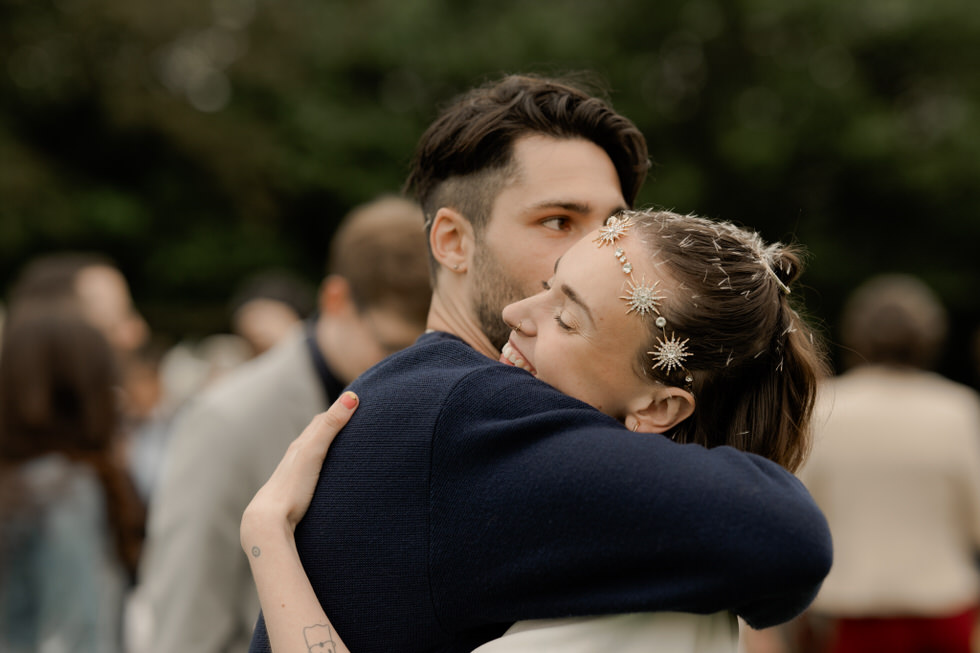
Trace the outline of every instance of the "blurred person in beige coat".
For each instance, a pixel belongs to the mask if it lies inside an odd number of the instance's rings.
[[[842,337],[850,370],[824,384],[814,420],[814,450],[800,475],[828,519],[834,543],[834,565],[810,611],[815,621],[827,623],[828,650],[837,653],[969,652],[971,635],[976,620],[980,581],[976,556],[980,547],[980,399],[974,390],[930,371],[942,348],[947,328],[945,311],[935,294],[916,277],[886,274],[867,281],[849,299],[842,318]]]
[[[146,547],[136,597],[131,603],[128,638],[132,653],[215,653],[247,650],[260,606],[247,561],[240,548],[239,526],[243,509],[267,479],[297,432],[336,398],[345,385],[382,358],[412,343],[423,331],[431,293],[422,211],[413,201],[387,195],[352,210],[332,238],[326,276],[319,290],[318,315],[295,329],[271,349],[234,370],[194,399],[175,424],[158,488],[151,503]]]

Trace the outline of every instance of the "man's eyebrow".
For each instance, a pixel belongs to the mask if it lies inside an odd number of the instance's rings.
[[[532,205],[532,210],[549,209],[560,209],[575,213],[584,214],[588,214],[592,209],[591,205],[587,203],[579,202],[572,200],[551,199],[538,202]]]

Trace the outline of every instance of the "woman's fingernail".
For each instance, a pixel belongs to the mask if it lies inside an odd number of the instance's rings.
[[[346,391],[340,396],[340,401],[344,407],[348,409],[352,409],[356,406],[358,402],[358,398],[356,394],[350,391]]]

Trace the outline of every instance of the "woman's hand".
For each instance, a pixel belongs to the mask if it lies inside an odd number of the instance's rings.
[[[283,526],[291,534],[310,505],[323,463],[331,443],[350,418],[357,406],[358,397],[349,391],[342,394],[326,412],[318,414],[297,438],[289,446],[283,458],[269,479],[256,494],[243,513],[240,533],[244,550],[249,553],[253,545],[248,543],[254,531]]]

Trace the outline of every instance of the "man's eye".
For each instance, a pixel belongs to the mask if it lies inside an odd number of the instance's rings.
[[[547,219],[541,222],[541,225],[553,230],[560,231],[566,231],[570,229],[570,220],[568,217],[560,216],[556,216]]]

